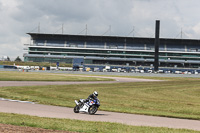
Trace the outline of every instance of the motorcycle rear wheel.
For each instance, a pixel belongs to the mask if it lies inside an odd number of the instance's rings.
[[[88,113],[91,115],[95,114],[97,112],[98,108],[99,107],[92,105],[94,106],[90,106],[88,110]]]
[[[74,108],[74,113],[79,113],[80,108],[77,104]]]

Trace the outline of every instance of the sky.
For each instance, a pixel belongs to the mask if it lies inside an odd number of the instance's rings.
[[[0,57],[7,56],[13,61],[18,55],[23,61],[23,55],[26,51],[22,50],[25,48],[24,44],[30,44],[30,37],[27,33],[33,32],[34,33],[38,32],[42,33],[57,34],[73,34],[77,35],[86,34],[86,30],[88,35],[120,36],[139,37],[155,37],[155,21],[160,19],[160,38],[173,38],[194,39],[200,39],[200,18],[199,14],[200,10],[200,0],[0,0]]]

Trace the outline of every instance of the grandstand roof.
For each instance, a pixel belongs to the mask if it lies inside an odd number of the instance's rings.
[[[87,41],[94,42],[107,42],[128,43],[133,43],[150,44],[154,44],[155,38],[136,37],[131,37],[113,36],[104,36],[86,35],[79,35],[61,34],[54,34],[36,33],[26,33],[29,34],[32,38],[34,40],[59,40],[76,41],[84,41],[89,42]],[[194,39],[182,39],[164,38],[160,38],[160,43],[165,44],[173,44],[180,45],[178,44],[196,45],[200,45],[200,40]]]

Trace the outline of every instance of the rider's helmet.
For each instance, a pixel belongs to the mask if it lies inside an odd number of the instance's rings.
[[[96,91],[94,91],[93,94],[94,97],[97,97],[98,96],[98,92]]]

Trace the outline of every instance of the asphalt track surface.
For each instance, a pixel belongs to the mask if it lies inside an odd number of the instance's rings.
[[[70,82],[58,81],[60,82],[54,81],[51,82],[47,81],[0,81],[0,87],[9,86],[33,86],[50,85],[61,85],[78,84],[95,84],[108,83],[112,83],[129,82],[145,82],[160,81],[160,80],[145,79],[129,78],[114,77],[110,77],[94,76],[78,75],[66,75],[69,76],[75,76],[90,77],[94,77],[103,78],[114,79],[114,81],[90,81],[82,82],[84,81],[80,82]]]
[[[189,129],[196,130],[200,131],[200,121],[196,120],[189,120],[183,119],[169,118],[161,117],[149,116],[141,115],[129,114],[112,112],[102,111],[97,111],[96,115],[89,115],[85,113],[80,113],[76,114],[73,112],[73,108],[62,107],[45,105],[19,101],[1,99],[0,102],[0,112],[11,113],[24,114],[34,116],[44,117],[57,118],[62,118],[92,121],[113,122],[125,124],[129,125],[140,126],[162,127],[175,128]],[[99,83],[108,83],[129,82],[145,82],[160,81],[158,80],[142,79],[124,78],[108,77],[114,79],[117,81],[93,82],[40,82],[32,81],[34,82],[28,81],[30,82],[18,81],[2,81],[0,82],[0,86],[21,86],[42,85],[51,85],[60,84],[64,85],[71,84],[78,84]]]

